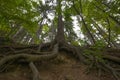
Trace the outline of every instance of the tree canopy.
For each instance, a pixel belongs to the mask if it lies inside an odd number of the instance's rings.
[[[0,25],[1,35],[3,34],[6,36],[12,37],[13,38],[21,36],[22,40],[19,38],[18,37],[16,41],[20,42],[23,40],[26,43],[30,43],[28,42],[34,40],[33,44],[34,43],[38,43],[42,41],[48,41],[56,35],[56,31],[58,23],[57,24],[57,19],[60,13],[61,13],[64,24],[64,29],[65,33],[64,34],[67,41],[74,44],[81,44],[79,45],[85,44],[83,45],[88,44],[92,45],[101,40],[107,45],[114,47],[119,43],[120,35],[120,21],[120,9],[119,4],[120,6],[120,1],[118,0],[70,0],[60,0],[61,2],[60,8],[58,2],[55,0],[44,0],[46,1],[39,0],[33,1],[35,0],[25,0],[27,1],[22,0],[18,0],[14,1],[10,0],[1,0],[0,3],[1,3],[0,8],[0,20],[1,18]],[[77,24],[75,27],[73,21],[77,21],[76,24]],[[76,28],[80,31],[75,31],[74,27],[75,28]],[[22,35],[19,33],[25,30]],[[80,35],[84,36],[84,39],[83,37],[82,39]],[[29,38],[25,41],[24,38]],[[22,30],[20,29],[23,28]]]

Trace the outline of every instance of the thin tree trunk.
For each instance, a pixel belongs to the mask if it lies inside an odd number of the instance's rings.
[[[109,18],[113,20],[116,24],[120,26],[120,22],[113,16],[112,16],[109,14],[108,13]],[[100,10],[104,13],[107,12],[103,9],[102,9],[97,5],[93,3],[93,4],[96,8]]]
[[[104,39],[111,47],[115,47],[115,46],[114,42],[109,39],[111,36],[111,34],[107,35],[105,31],[101,29],[99,25],[93,20],[91,19],[92,20],[94,25],[99,32],[100,34]],[[108,38],[103,37],[105,36],[108,36]]]
[[[110,46],[111,40],[111,31],[109,19],[107,19],[108,27],[108,47],[112,47]]]
[[[78,10],[75,5],[74,2],[73,0],[73,7],[77,14],[79,14],[80,18],[81,16],[82,22],[87,32],[87,35],[90,40],[91,44],[95,44],[95,40],[87,25],[85,22],[85,21],[81,13],[82,11],[81,12],[79,11]],[[82,3],[80,6],[81,9],[79,10],[82,10]]]

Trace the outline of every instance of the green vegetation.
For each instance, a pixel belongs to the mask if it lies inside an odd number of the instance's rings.
[[[35,72],[34,78],[36,80],[40,79],[40,77],[35,75],[38,75],[38,71],[33,63],[37,61],[50,60],[56,57],[59,51],[64,51],[69,54],[67,55],[72,55],[79,60],[84,63],[90,64],[91,62],[96,66],[100,65],[101,66],[108,69],[114,76],[117,80],[119,80],[119,73],[110,66],[108,65],[111,64],[120,64],[120,57],[118,56],[109,54],[109,49],[113,49],[113,53],[119,52],[120,46],[120,0],[44,0],[9,0],[0,0],[0,50],[6,50],[4,51],[0,51],[4,54],[7,53],[8,56],[5,57],[3,56],[0,59],[0,71],[4,71],[6,68],[7,63],[14,63],[14,61],[21,61],[28,62],[30,67],[33,71],[34,74]],[[113,63],[110,62],[112,61]]]

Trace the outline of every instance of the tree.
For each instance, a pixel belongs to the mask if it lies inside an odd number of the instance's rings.
[[[108,45],[110,45],[111,48],[116,47],[117,42],[118,42],[120,30],[119,26],[119,19],[120,15],[118,15],[119,11],[119,6],[120,1],[114,1],[100,0],[102,1],[94,0],[56,0],[45,0],[44,2],[40,0],[40,1],[35,2],[34,0],[19,0],[15,1],[9,0],[6,2],[2,0],[0,2],[1,3],[0,8],[0,20],[1,18],[0,25],[0,31],[1,29],[0,35],[6,34],[4,36],[8,37],[8,36],[18,43],[26,44],[28,44],[26,45],[18,46],[0,46],[2,48],[10,48],[10,52],[11,51],[16,54],[15,55],[11,55],[4,57],[0,60],[0,66],[1,70],[4,69],[5,64],[15,60],[22,60],[29,63],[29,65],[31,68],[34,74],[34,80],[39,80],[40,77],[38,75],[39,73],[36,68],[33,62],[44,60],[49,60],[55,58],[58,54],[59,50],[61,50],[69,52],[77,58],[82,62],[89,64],[86,60],[86,56],[87,58],[94,63],[91,65],[102,65],[107,68],[112,72],[116,79],[118,79],[117,73],[114,69],[104,62],[104,59],[110,60],[114,62],[120,63],[120,59],[118,57],[114,57],[108,54],[109,55],[103,54],[99,51]],[[78,17],[77,18],[78,22],[79,26],[78,26],[81,30],[83,34],[87,39],[79,39],[84,41],[83,44],[85,46],[80,46],[80,40],[76,41],[78,37],[73,28],[73,21],[72,16]],[[49,35],[50,31],[54,37],[52,37],[51,42],[47,42],[47,38],[50,40]],[[43,52],[44,48],[51,52]],[[36,45],[28,45],[29,43],[30,44],[33,43]],[[112,4],[115,8],[110,7]],[[30,53],[28,54],[24,54],[24,52]],[[87,47],[88,50],[87,50],[83,47]],[[48,17],[51,15],[52,19]],[[97,55],[96,52],[100,52]],[[88,53],[89,54],[84,54],[84,53]],[[37,55],[33,55],[33,53],[35,54]]]

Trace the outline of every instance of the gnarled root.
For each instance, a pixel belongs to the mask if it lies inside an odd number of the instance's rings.
[[[48,53],[48,54],[43,55],[35,54],[27,54],[23,53],[11,55],[5,57],[0,60],[0,65],[0,70],[3,70],[1,68],[3,68],[4,67],[6,63],[8,63],[12,61],[18,61],[16,60],[28,62],[32,62],[44,60],[48,60],[52,59],[56,57],[58,52],[58,45],[57,43],[54,47],[53,51]],[[51,55],[51,53],[52,53],[52,54]]]
[[[102,65],[112,73],[116,80],[120,80],[120,77],[118,76],[120,76],[118,72],[113,68],[107,64],[103,63],[101,63]]]
[[[113,68],[106,63],[104,62],[98,61],[98,60],[94,58],[95,59],[91,60],[92,62],[88,68],[87,71],[87,73],[91,71],[90,70],[94,67],[99,71],[104,70],[104,71],[108,71],[114,76],[116,80],[120,80],[120,76],[118,72]],[[99,74],[100,77],[100,72],[98,72]]]
[[[39,72],[33,62],[30,62],[29,65],[33,73],[33,80],[42,80],[42,78],[40,76]],[[58,45],[57,43],[54,47],[53,51],[54,53],[58,53]]]

